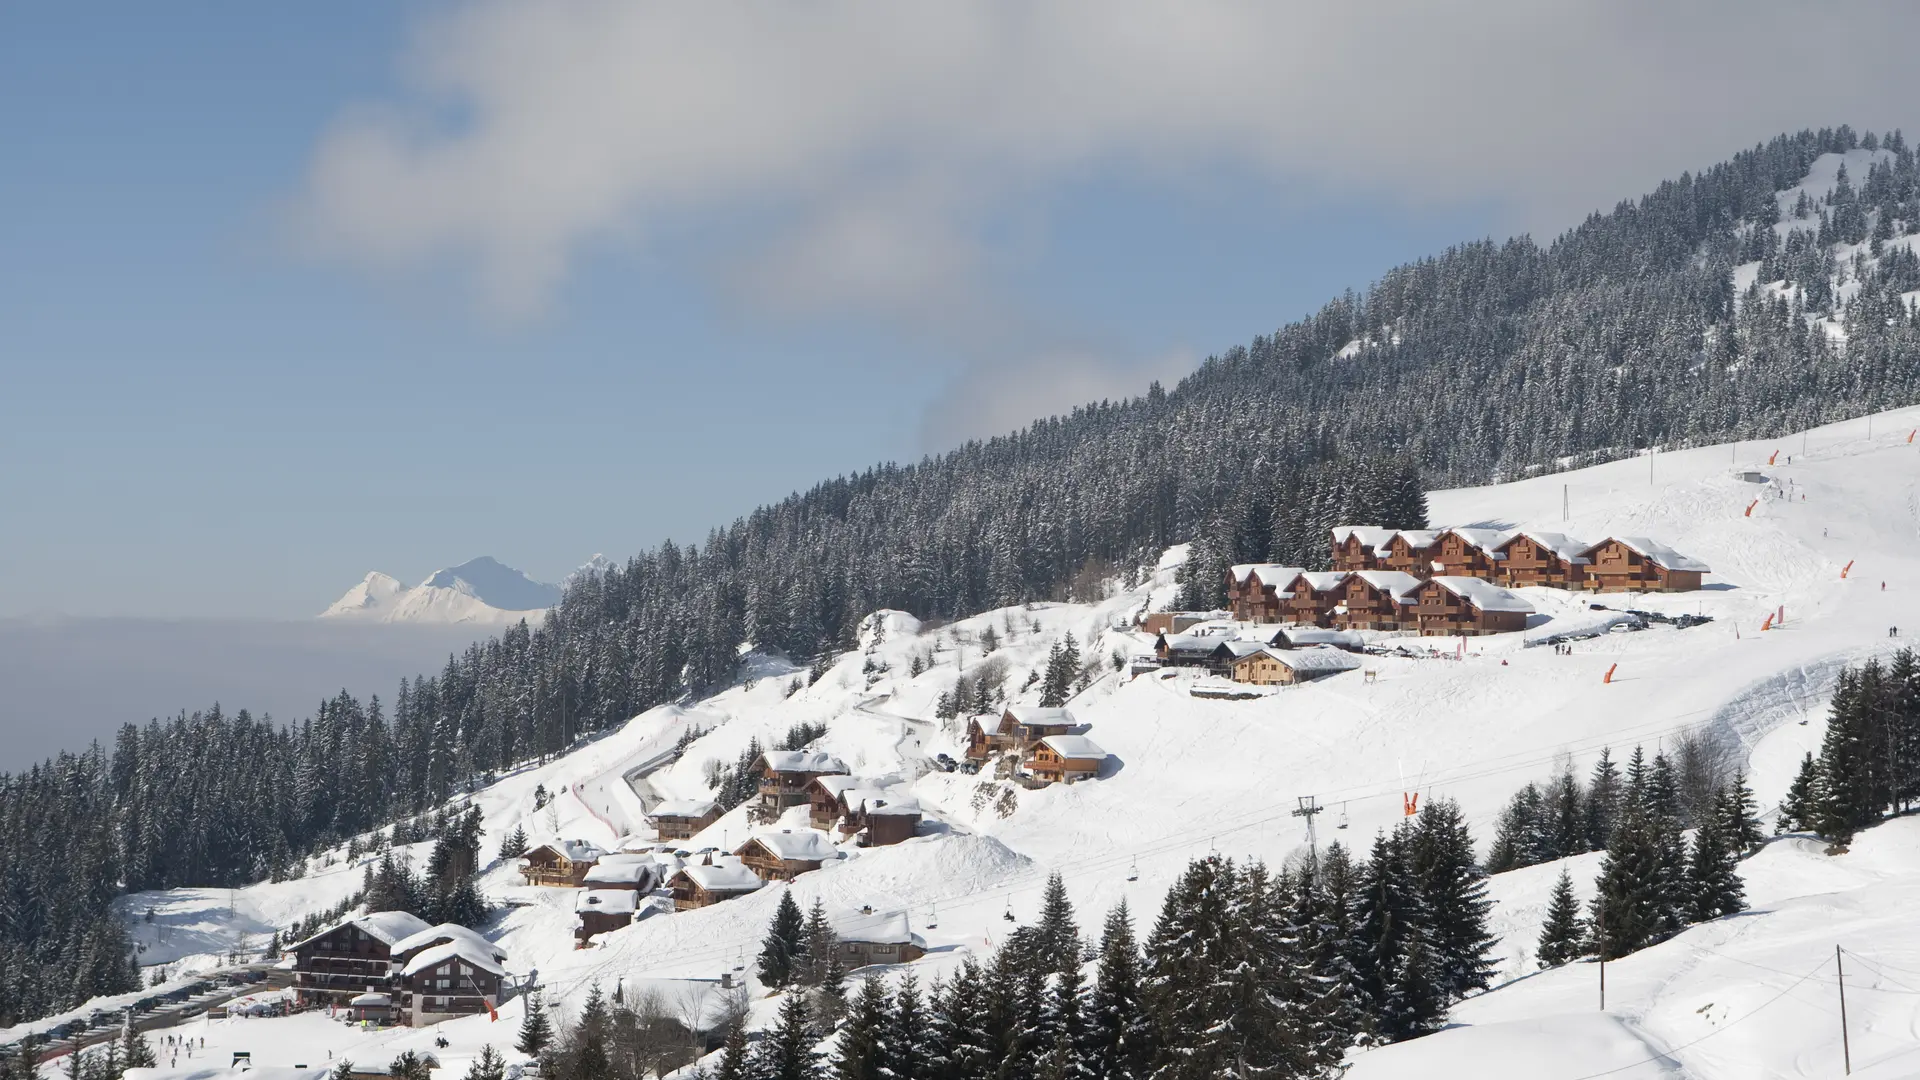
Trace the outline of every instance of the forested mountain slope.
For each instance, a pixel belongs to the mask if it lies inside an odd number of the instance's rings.
[[[1881,140],[1842,128],[1784,136],[1592,218],[1544,247],[1528,239],[1472,243],[1386,273],[1372,288],[1212,359],[1170,391],[1095,405],[913,464],[879,466],[761,508],[693,545],[667,544],[574,583],[540,627],[517,626],[401,687],[388,712],[344,695],[295,731],[248,717],[196,717],[124,732],[114,750],[66,756],[0,784],[0,1020],[87,997],[125,978],[103,901],[121,888],[230,883],[269,873],[317,845],[437,804],[466,783],[728,678],[746,640],[805,660],[850,643],[860,618],[883,607],[944,619],[1031,599],[1077,597],[1103,576],[1149,565],[1169,543],[1197,541],[1190,564],[1202,583],[1230,560],[1266,556],[1309,564],[1322,556],[1326,527],[1346,518],[1390,519],[1416,509],[1419,486],[1479,482],[1618,456],[1635,449],[1771,434],[1920,399],[1920,345],[1903,294],[1920,286],[1920,263],[1908,245],[1920,220],[1920,169],[1899,135]]]

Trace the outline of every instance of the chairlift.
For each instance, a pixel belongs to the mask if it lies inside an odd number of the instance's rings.
[[[1137,881],[1139,877],[1137,865],[1137,857],[1130,862],[1130,867],[1126,879],[1128,881]]]
[[[1349,827],[1349,818],[1346,809],[1347,803],[1343,800],[1342,809],[1336,827],[1337,829],[1344,830]]]
[[[937,903],[931,905],[931,908],[927,923],[925,925],[927,929],[932,929],[937,928],[938,924],[937,917]]]
[[[1011,907],[1011,894],[1008,894],[1007,905],[1003,917],[1006,922],[1017,922],[1016,917]]]

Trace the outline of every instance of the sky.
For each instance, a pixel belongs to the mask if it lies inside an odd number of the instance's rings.
[[[1101,397],[1132,395],[1368,282],[1391,265],[1482,236],[1551,235],[1596,210],[1783,131],[1811,125],[1900,126],[1920,79],[1908,56],[1920,15],[1896,5],[1834,5],[1832,47],[1810,44],[1800,4],[1525,3],[1326,5],[1055,3],[745,5],[555,2],[114,5],[0,5],[0,564],[0,616],[306,619],[374,568],[409,581],[483,553],[553,581],[597,551],[620,558],[670,537],[687,540],[799,487],[880,461],[912,459]]]

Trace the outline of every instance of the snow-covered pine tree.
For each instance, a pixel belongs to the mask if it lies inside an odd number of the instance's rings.
[[[1728,842],[1723,822],[1711,818],[1698,826],[1686,866],[1689,908],[1691,921],[1707,921],[1745,910],[1744,884],[1738,872],[1739,854]]]
[[[1474,991],[1487,989],[1497,964],[1489,957],[1496,940],[1486,924],[1493,905],[1487,894],[1486,876],[1475,860],[1473,842],[1464,816],[1455,800],[1443,798],[1430,801],[1417,815],[1408,848],[1409,865],[1421,893],[1428,940],[1437,968],[1437,983],[1446,1002],[1454,1001]]]
[[[755,1080],[819,1080],[820,1056],[815,1049],[817,1039],[812,1027],[808,1007],[802,995],[789,993],[782,1002],[776,1021],[753,1055],[750,1076]]]
[[[885,1080],[933,1080],[934,1073],[929,1063],[930,1018],[915,975],[909,970],[902,977],[893,998],[891,1024],[882,1045],[884,1051],[881,1072]]]
[[[1537,961],[1542,968],[1562,966],[1581,956],[1587,934],[1569,870],[1563,865],[1550,898],[1547,914],[1537,944]]]
[[[834,1080],[886,1080],[886,1041],[891,1034],[892,1018],[891,1002],[883,981],[874,975],[863,979],[838,1035],[830,1077]]]
[[[988,1004],[987,974],[973,958],[968,957],[945,986],[929,996],[935,1000],[929,1026],[928,1069],[931,1075],[942,1080],[994,1080],[1000,1063],[999,1034],[991,1026]]]
[[[1721,789],[1716,799],[1713,813],[1725,839],[1738,857],[1755,852],[1765,841],[1765,833],[1758,815],[1757,802],[1744,773],[1737,773],[1734,779]]]
[[[473,1061],[464,1075],[463,1080],[506,1080],[506,1064],[504,1058],[490,1043],[483,1045],[481,1052]]]
[[[1620,774],[1611,757],[1610,748],[1603,747],[1590,775],[1586,795],[1586,851],[1604,850],[1608,843],[1617,818],[1623,790]]]
[[[1217,1038],[1232,1004],[1219,990],[1219,980],[1235,958],[1225,945],[1240,874],[1231,860],[1210,856],[1193,861],[1168,893],[1147,945],[1141,998],[1155,1026],[1152,1076],[1159,1080],[1205,1080],[1225,1074],[1233,1064],[1221,1056],[1225,1045]]]
[[[730,1027],[716,1067],[710,1080],[755,1080],[752,1061],[744,1023],[735,1023]]]
[[[1129,910],[1124,900],[1108,914],[1101,938],[1099,963],[1088,1007],[1087,1065],[1094,1075],[1109,1080],[1145,1080],[1151,1056],[1151,1027],[1141,1005],[1140,962]]]
[[[757,974],[762,984],[775,989],[787,986],[794,980],[804,941],[805,918],[792,896],[791,889],[783,889],[757,961]]]
[[[1818,820],[1819,807],[1823,799],[1824,782],[1818,763],[1811,752],[1807,752],[1781,805],[1777,824],[1779,832],[1812,830]]]
[[[539,992],[536,991],[524,998],[525,1012],[515,1045],[516,1049],[523,1054],[536,1057],[540,1056],[552,1042],[552,1029]]]
[[[1039,1058],[1036,1074],[1039,1080],[1104,1080],[1092,1069],[1089,1057],[1089,1032],[1085,1017],[1084,980],[1077,960],[1053,975],[1045,992],[1037,1051]]]
[[[1040,960],[1049,970],[1062,971],[1080,964],[1081,943],[1073,909],[1060,873],[1056,871],[1050,874],[1043,893],[1040,918],[1036,928],[1038,933],[1037,944],[1041,952]]]

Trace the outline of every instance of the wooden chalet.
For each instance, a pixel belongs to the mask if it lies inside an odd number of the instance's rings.
[[[969,760],[979,762],[1007,748],[1006,740],[998,733],[1002,718],[999,714],[985,713],[970,717],[968,723],[967,746],[963,756]]]
[[[1584,553],[1588,545],[1560,533],[1527,531],[1511,535],[1497,550],[1501,556],[1499,580],[1508,587],[1541,586],[1569,589],[1584,588],[1588,559]]]
[[[1694,591],[1701,588],[1703,576],[1711,570],[1704,562],[1682,554],[1663,544],[1645,537],[1621,536],[1612,537],[1590,546],[1581,553],[1588,561],[1584,587],[1597,592],[1642,591]]]
[[[865,847],[889,846],[914,838],[923,816],[918,802],[911,797],[891,794],[878,788],[857,787],[843,790],[839,797],[839,831],[841,835],[854,837],[859,845]]]
[[[1413,612],[1419,633],[1424,636],[1473,636],[1522,630],[1533,607],[1524,600],[1503,588],[1478,578],[1458,576],[1438,576],[1422,584],[1415,594]]]
[[[545,844],[530,850],[521,857],[520,868],[527,885],[571,888],[581,886],[587,872],[604,853],[599,847],[585,841],[571,840]]]
[[[1331,647],[1320,647],[1292,650],[1281,650],[1264,646],[1236,660],[1231,671],[1232,681],[1257,685],[1291,685],[1358,669],[1362,663],[1351,654]]]
[[[1439,531],[1415,530],[1400,530],[1389,540],[1385,555],[1378,558],[1379,569],[1403,572],[1424,580],[1434,575],[1433,563],[1440,535]]]
[[[456,939],[420,951],[399,969],[397,983],[402,995],[400,1005],[409,1024],[417,1027],[494,1010],[500,1002],[506,971],[499,958],[503,955],[489,943],[483,948],[466,940]]]
[[[1366,639],[1354,631],[1342,629],[1331,629],[1308,626],[1283,626],[1263,640],[1255,639],[1256,642],[1270,648],[1283,649],[1311,648],[1324,645],[1352,652],[1364,651]]]
[[[815,778],[808,788],[809,822],[816,829],[827,830],[843,815],[842,791],[861,787],[862,781],[849,775],[838,774]]]
[[[584,889],[577,895],[575,909],[575,934],[576,948],[586,948],[594,936],[630,925],[638,909],[640,892],[622,889]]]
[[[1303,568],[1282,566],[1274,564],[1238,564],[1228,568],[1227,588],[1231,619],[1241,622],[1268,623],[1280,621],[1283,598],[1279,593]]]
[[[839,854],[830,835],[821,830],[807,829],[797,830],[783,829],[757,834],[751,837],[735,852],[742,864],[765,881],[790,881],[800,874],[819,869],[824,862],[838,858]]]
[[[1403,571],[1383,570],[1354,571],[1343,584],[1344,591],[1341,606],[1334,616],[1334,624],[1344,630],[1392,631],[1408,628],[1412,621],[1413,595],[1421,585],[1421,579]]]
[[[1492,581],[1501,578],[1502,548],[1510,535],[1499,530],[1470,528],[1449,528],[1440,533],[1431,559],[1436,566],[1432,576],[1448,576],[1471,577]]]
[[[767,751],[756,761],[755,770],[758,780],[758,794],[762,811],[772,816],[808,801],[807,788],[818,776],[848,773],[848,769],[838,757],[816,751],[792,750],[788,751]]]
[[[382,911],[351,918],[290,947],[295,959],[292,986],[296,1004],[308,1006],[347,1005],[351,999],[367,993],[389,993],[392,989],[393,946],[431,927],[422,920],[406,912]],[[396,1010],[385,1019],[390,1022],[399,1018]]]
[[[1213,635],[1176,634],[1171,636],[1163,635],[1155,642],[1154,656],[1160,665],[1170,667],[1204,667],[1210,665],[1214,653],[1221,642],[1221,637]]]
[[[1138,620],[1139,629],[1144,633],[1156,635],[1181,633],[1197,624],[1229,617],[1231,613],[1227,611],[1201,612],[1168,612],[1143,613]]]
[[[586,875],[582,885],[589,890],[619,890],[639,893],[650,892],[660,884],[659,865],[650,854],[609,854],[601,859]]]
[[[689,864],[678,870],[668,882],[676,911],[695,910],[755,891],[765,885],[763,879],[737,859],[730,856],[715,860],[710,853],[702,862]]]
[[[836,927],[837,955],[843,969],[849,971],[867,966],[909,963],[925,955],[925,941],[913,932],[906,911],[880,916],[864,916],[855,921],[844,920]]]
[[[1290,624],[1329,627],[1333,624],[1334,610],[1344,597],[1343,586],[1348,574],[1344,571],[1326,572],[1300,572],[1285,586],[1279,621]]]
[[[647,816],[662,840],[686,840],[713,824],[722,814],[715,801],[704,799],[671,800],[657,804]]]
[[[1332,530],[1331,556],[1333,569],[1340,571],[1356,571],[1380,569],[1395,530],[1371,526],[1339,526]]]
[[[1085,779],[1097,778],[1110,755],[1083,735],[1054,735],[1041,739],[1028,756],[1025,763],[1028,773],[1036,780],[1045,783],[1072,783]]]
[[[405,966],[426,949],[455,942],[462,942],[474,950],[490,955],[497,961],[505,961],[507,954],[505,950],[476,931],[456,923],[441,923],[418,932],[394,944],[391,951],[394,965]]]

